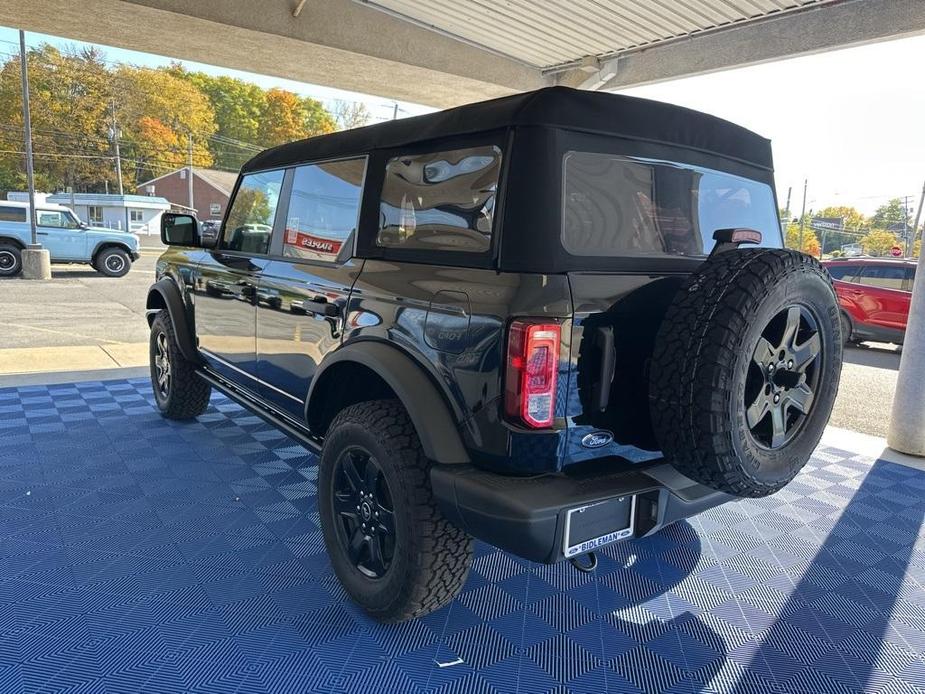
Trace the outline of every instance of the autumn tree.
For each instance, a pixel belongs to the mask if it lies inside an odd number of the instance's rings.
[[[785,247],[798,249],[805,253],[816,257],[820,257],[820,244],[818,238],[812,228],[807,224],[804,225],[803,233],[802,248],[800,248],[800,226],[798,222],[792,223],[787,226],[785,237]]]
[[[262,112],[258,133],[258,145],[269,147],[305,138],[335,131],[335,121],[319,101],[306,97],[302,97],[282,89],[274,88],[266,91],[266,102]]]
[[[873,229],[860,240],[865,253],[872,256],[879,256],[888,255],[891,248],[896,245],[899,245],[899,240],[895,234],[889,231],[882,229]]]
[[[135,172],[126,183],[131,188],[134,183],[186,165],[189,159],[188,148],[189,138],[192,137],[192,157],[194,166],[209,167],[214,162],[209,147],[210,138],[216,131],[214,115],[208,98],[188,81],[180,79],[165,70],[120,66],[113,74],[112,85],[116,114],[130,167],[123,166],[123,173],[129,168]]]
[[[825,231],[825,246],[823,252],[841,248],[841,246],[857,242],[859,238],[858,234],[848,232],[857,232],[868,225],[863,214],[855,208],[850,206],[829,206],[814,213],[813,217],[828,218],[842,218],[844,232],[829,230]]]
[[[52,190],[70,186],[77,190],[86,190],[115,180],[109,129],[110,122],[107,95],[108,71],[100,53],[96,49],[63,50],[44,44],[30,50],[27,55],[30,84],[30,92],[36,184],[41,189]],[[0,156],[0,176],[6,189],[25,187],[22,108],[19,58],[15,57],[6,62],[0,70],[0,147],[4,152]]]

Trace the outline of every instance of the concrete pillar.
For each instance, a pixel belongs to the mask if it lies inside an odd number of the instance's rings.
[[[925,457],[925,276],[919,271],[917,280],[914,284],[911,305],[892,410],[887,440],[889,447],[897,451],[912,455]]]
[[[51,268],[49,251],[40,247],[28,247],[21,251],[22,263],[22,277],[25,279],[51,279]]]

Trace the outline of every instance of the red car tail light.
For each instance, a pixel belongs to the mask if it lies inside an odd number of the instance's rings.
[[[544,428],[553,425],[561,331],[559,324],[516,319],[509,327],[504,402],[506,415],[532,428]]]

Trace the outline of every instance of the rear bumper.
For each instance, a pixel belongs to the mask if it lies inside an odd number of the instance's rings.
[[[665,526],[734,499],[730,495],[707,488],[683,476],[665,462],[641,470],[613,470],[578,476],[553,475],[536,478],[512,477],[484,471],[471,465],[434,465],[431,471],[432,488],[438,504],[448,519],[475,537],[521,557],[541,563],[553,563],[565,558],[566,518],[569,510],[623,497],[635,496],[631,537],[642,537],[653,533]],[[601,527],[600,535],[623,529]]]
[[[138,251],[130,251],[129,254],[133,261],[138,261],[141,256],[140,252]]]

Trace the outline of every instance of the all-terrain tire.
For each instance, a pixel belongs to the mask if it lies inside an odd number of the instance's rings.
[[[815,258],[791,250],[758,248],[727,251],[710,258],[680,288],[658,332],[650,370],[650,411],[655,435],[667,459],[683,474],[705,485],[741,497],[760,497],[779,491],[801,470],[818,444],[830,414],[838,386],[842,355],[842,342],[838,304],[829,276]],[[814,318],[820,344],[811,373],[815,387],[808,413],[793,412],[787,400],[782,408],[785,420],[798,422],[778,444],[763,442],[748,424],[746,385],[767,377],[755,360],[762,335],[780,315],[788,316],[793,306]],[[772,378],[758,388],[768,398],[774,398],[774,388],[781,387]],[[768,362],[776,358],[772,349]]]
[[[184,357],[179,347],[170,317],[166,310],[161,310],[156,316],[152,324],[150,337],[149,354],[152,386],[158,409],[165,418],[176,420],[185,420],[194,418],[204,413],[208,406],[211,394],[211,385],[198,376],[195,365]],[[167,356],[166,368],[169,373],[165,388],[160,379],[163,372],[158,366],[164,366],[162,354]]]
[[[19,274],[22,270],[22,260],[21,251],[19,247],[12,244],[5,243],[0,245],[0,277],[13,277]]]
[[[104,275],[117,278],[126,275],[131,268],[132,262],[131,256],[122,248],[112,247],[102,250],[97,256],[94,262],[94,266],[97,271]]]
[[[335,573],[349,596],[374,618],[382,622],[398,622],[426,615],[446,605],[456,597],[467,579],[473,555],[473,540],[469,535],[446,520],[437,506],[430,486],[429,465],[413,425],[401,403],[396,400],[375,400],[349,406],[339,413],[329,427],[320,461],[318,498],[323,534]],[[334,487],[338,462],[347,450],[364,450],[376,460],[390,492],[394,521],[394,550],[390,565],[381,577],[373,578],[363,573],[351,561],[336,524],[343,521],[334,510]]]

